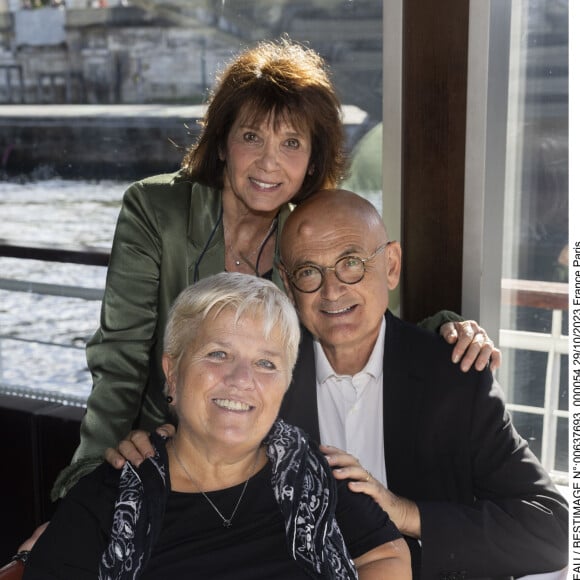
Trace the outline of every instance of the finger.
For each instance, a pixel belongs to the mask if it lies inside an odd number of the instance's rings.
[[[162,425],[156,429],[156,432],[161,436],[167,438],[172,438],[175,434],[176,430],[175,426],[169,423]]]
[[[360,466],[358,459],[352,455],[336,447],[328,445],[320,445],[320,450],[326,457],[331,466]]]
[[[153,455],[152,449],[150,455],[147,455],[137,448],[133,442],[129,440],[122,440],[117,448],[117,452],[126,460],[130,461],[130,463],[137,467],[148,457]]]
[[[332,453],[326,455],[327,460],[330,466],[334,468],[360,468],[360,464],[358,460],[354,457],[346,453]]]
[[[152,457],[154,454],[154,449],[152,444],[150,440],[150,434],[146,431],[141,430],[137,430],[130,433],[126,443],[131,443],[140,454],[144,458]],[[127,459],[131,460],[131,458],[127,456],[122,452]],[[120,445],[119,448],[120,451]]]
[[[489,362],[493,352],[493,342],[489,340],[483,344],[481,349],[476,359],[475,363],[475,367],[478,371],[482,371],[486,367]]]
[[[463,356],[460,367],[465,374],[474,364],[477,370],[483,370],[491,354],[491,349],[487,347],[483,337],[478,334],[474,338],[469,347]],[[483,366],[478,366],[480,364]]]
[[[364,493],[372,498],[384,509],[385,509],[381,502],[381,495],[382,487],[373,477],[369,482],[361,481],[352,481],[348,482],[348,488],[352,491],[356,493]]]
[[[474,330],[469,322],[463,322],[458,325],[458,338],[452,354],[452,359],[454,363],[458,363],[465,354],[474,339]],[[473,360],[471,360],[470,367],[473,362]]]
[[[497,348],[494,348],[492,352],[490,365],[490,369],[492,373],[498,369],[501,365],[502,357],[501,351]]]
[[[334,453],[341,450],[337,447],[325,444],[320,444],[319,449],[325,454],[329,454]]]
[[[457,341],[458,335],[455,327],[455,323],[451,322],[447,322],[442,325],[440,329],[440,333],[443,337],[449,344],[453,344]]]
[[[357,481],[363,483],[370,483],[375,481],[371,473],[359,465],[355,466],[341,467],[333,469],[333,473],[336,479],[342,480],[345,479],[349,479],[353,481]]]
[[[107,448],[104,453],[104,457],[107,462],[115,468],[118,469],[122,468],[126,461],[124,457],[115,449],[111,448]]]
[[[379,496],[379,492],[377,491],[376,486],[371,483],[367,483],[358,481],[350,481],[347,485],[350,490],[356,493],[364,493],[369,496],[373,498],[378,503]]]

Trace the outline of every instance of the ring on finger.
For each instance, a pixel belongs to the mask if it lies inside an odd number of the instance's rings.
[[[371,473],[367,470],[365,470],[367,475],[367,478],[366,476],[365,482],[369,482],[372,477]]]

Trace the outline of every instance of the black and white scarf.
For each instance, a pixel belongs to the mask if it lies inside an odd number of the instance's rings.
[[[325,458],[302,430],[278,420],[274,425],[265,441],[268,457],[272,466],[272,482],[275,496],[284,517],[288,549],[291,555],[311,577],[332,580],[349,580],[359,578],[354,565],[350,558],[335,517],[337,496],[335,479]],[[156,451],[155,456],[141,465],[138,472],[127,462],[122,471],[113,519],[110,542],[102,556],[99,569],[99,580],[136,580],[145,567],[162,526],[166,501],[169,490],[167,485],[168,459],[164,440],[155,433],[151,438]]]

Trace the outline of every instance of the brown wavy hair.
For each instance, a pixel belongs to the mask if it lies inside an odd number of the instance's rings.
[[[314,51],[285,38],[275,41],[265,41],[241,53],[223,71],[211,96],[205,116],[201,122],[202,130],[198,140],[186,153],[182,162],[182,169],[190,178],[219,190],[223,189],[224,163],[219,157],[219,151],[225,151],[228,135],[239,114],[246,115],[246,121],[260,123],[272,115],[275,129],[282,121],[310,135],[312,144],[309,170],[298,193],[292,201],[299,202],[318,190],[333,187],[343,178],[346,170],[345,139],[340,102],[329,76],[325,61]]]

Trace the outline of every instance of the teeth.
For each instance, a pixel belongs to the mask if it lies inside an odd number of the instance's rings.
[[[353,308],[351,307],[344,307],[346,308],[335,310],[324,310],[325,313],[332,314],[341,314],[349,311]]]
[[[237,401],[226,399],[214,399],[214,401],[219,407],[224,408],[228,410],[235,411],[248,411],[252,408],[250,405]]]
[[[255,179],[251,180],[258,186],[264,189],[271,189],[276,187],[280,184],[275,183],[275,184],[268,183],[259,181]]]

